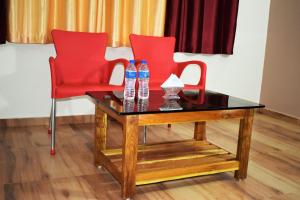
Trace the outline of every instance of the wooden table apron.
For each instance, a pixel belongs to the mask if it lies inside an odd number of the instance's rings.
[[[237,150],[235,161],[226,163],[229,164],[226,169],[220,170],[219,171],[217,165],[200,173],[199,169],[190,167],[188,172],[190,175],[185,176],[181,175],[169,177],[160,180],[170,180],[189,177],[197,175],[210,174],[228,171],[235,171],[235,179],[245,179],[247,176],[247,170],[249,155],[251,137],[251,133],[254,111],[254,109],[241,109],[225,110],[203,111],[187,112],[165,113],[144,114],[130,115],[119,115],[110,109],[103,105],[98,103],[96,106],[95,123],[95,146],[94,150],[95,166],[103,166],[121,183],[122,197],[125,198],[129,198],[133,197],[137,183],[136,180],[137,176],[136,172],[137,168],[138,140],[138,127],[146,125],[167,124],[189,122],[195,122],[194,136],[193,140],[200,141],[206,141],[205,131],[206,121],[210,120],[214,120],[234,118],[239,118],[240,120],[239,132]],[[123,125],[123,138],[122,153],[122,160],[119,168],[112,162],[104,152],[106,149],[107,115],[115,119]],[[152,175],[155,176],[155,172],[140,177],[139,184],[147,184],[146,178]],[[178,174],[180,170],[178,169]]]

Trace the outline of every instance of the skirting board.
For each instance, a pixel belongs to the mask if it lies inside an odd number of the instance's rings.
[[[260,113],[271,116],[278,119],[282,119],[281,120],[293,123],[300,125],[300,119],[298,118],[293,117],[277,112],[263,108],[257,109],[258,113]]]
[[[43,125],[48,126],[49,122],[49,118],[47,117],[44,117],[40,118],[29,118],[9,119],[0,119],[0,127],[19,127],[34,126]],[[56,121],[57,125],[66,124],[72,124],[89,123],[93,123],[94,121],[94,115],[79,115],[77,116],[62,116],[56,117]]]
[[[10,119],[0,119],[0,127],[15,127],[34,126],[43,125],[48,126],[49,122],[49,118],[45,117],[41,118],[30,118]],[[94,123],[94,115],[81,115],[77,116],[69,116],[57,117],[56,119],[57,125],[64,124],[71,124],[90,123]],[[263,108],[264,109],[258,109],[257,111],[258,113],[262,113],[273,117],[279,119],[300,125],[300,119],[295,118],[276,112],[268,110]]]

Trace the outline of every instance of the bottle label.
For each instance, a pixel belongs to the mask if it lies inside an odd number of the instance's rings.
[[[149,78],[149,72],[145,71],[139,71],[138,73],[138,77],[141,78]]]
[[[125,73],[125,77],[128,78],[136,78],[136,72],[134,71],[126,71]]]

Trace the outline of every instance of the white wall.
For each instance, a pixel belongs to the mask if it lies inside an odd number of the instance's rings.
[[[216,55],[190,54],[176,53],[174,56],[175,61],[197,60],[201,60],[207,63],[208,68],[207,75],[207,89],[216,91],[258,102],[260,97],[267,29],[270,0],[240,0],[234,52],[232,56]],[[49,56],[56,55],[52,44],[45,45],[27,44],[13,44],[9,43],[4,45],[0,45],[0,119],[35,117],[43,117],[48,116],[50,108],[50,74],[48,60]],[[57,107],[58,111],[57,116],[68,115],[73,115],[90,114],[94,113],[94,105],[88,97],[81,97],[79,98],[73,98],[69,101],[59,102]],[[106,58],[110,59],[121,57],[129,59],[133,57],[130,48],[108,48]],[[119,65],[112,82],[118,82],[123,74]],[[195,77],[191,70],[186,73],[191,77]]]

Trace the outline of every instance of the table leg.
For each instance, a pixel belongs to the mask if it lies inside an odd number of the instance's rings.
[[[134,116],[128,116],[125,118],[125,122],[123,124],[123,144],[122,177],[122,185],[121,183],[122,191],[122,197],[127,199],[128,198],[132,198],[135,192],[136,180],[136,168],[137,158],[138,136],[138,120],[137,116],[132,115]]]
[[[195,122],[194,133],[194,139],[197,140],[206,140],[206,122],[204,121],[200,122]]]
[[[245,179],[247,176],[247,172],[249,156],[250,147],[251,139],[252,126],[253,122],[254,109],[249,109],[247,110],[246,110],[244,118],[240,120],[239,134],[238,139],[237,153],[236,158],[240,163],[239,166],[239,170],[235,171],[235,178],[238,179]]]
[[[94,157],[94,162],[97,167],[101,166],[101,160],[100,162],[99,152],[102,150],[106,149],[106,141],[107,123],[107,114],[100,109],[98,105],[99,104],[96,104],[95,117],[95,138]]]

